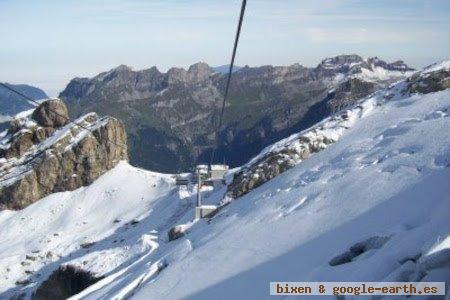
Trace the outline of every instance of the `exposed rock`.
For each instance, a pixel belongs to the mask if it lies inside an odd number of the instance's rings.
[[[36,257],[35,256],[27,255],[26,254],[26,259],[31,261],[35,261],[36,259]]]
[[[164,74],[154,67],[146,70],[134,71],[124,66],[99,74],[92,78],[77,78],[72,80],[60,95],[68,105],[73,116],[92,111],[120,117],[126,125],[129,136],[131,161],[133,165],[164,172],[184,171],[210,158],[211,150],[214,145],[215,127],[211,125],[216,121],[228,75],[215,72],[205,63],[197,63],[186,69],[172,68]],[[296,64],[288,66],[275,66],[245,67],[234,72],[222,130],[219,134],[219,144],[216,153],[217,160],[224,160],[232,166],[241,166],[266,146],[291,134],[306,129],[339,109],[352,104],[354,100],[367,95],[407,76],[406,72],[412,70],[401,62],[387,63],[377,58],[365,59],[357,55],[341,55],[324,61],[314,68],[309,68]],[[372,75],[365,79],[364,74]]]
[[[54,256],[53,252],[51,251],[49,251],[47,252],[45,257],[48,259],[52,259]]]
[[[108,170],[112,168],[120,161],[128,158],[126,147],[126,135],[123,125],[119,120],[109,117],[99,118],[96,114],[92,113],[78,119],[78,123],[89,129],[89,131],[74,125],[57,128],[68,122],[48,111],[49,106],[67,115],[67,109],[61,100],[51,100],[42,103],[33,114],[33,118],[41,124],[51,125],[56,127],[42,127],[27,118],[15,122],[17,133],[10,132],[0,142],[4,146],[0,148],[0,158],[7,159],[0,164],[0,206],[12,209],[21,209],[43,197],[51,193],[72,190],[88,185]]]
[[[181,225],[178,225],[173,227],[169,230],[168,235],[169,241],[172,241],[184,236],[186,233],[186,231],[185,226]]]
[[[95,243],[96,242],[87,242],[80,244],[81,249],[82,248],[86,248],[84,249],[92,247]]]
[[[309,131],[309,136],[305,135],[298,137],[297,141],[292,141],[296,145],[269,152],[257,161],[235,174],[232,182],[228,187],[228,194],[233,198],[237,198],[247,193],[253,189],[272,179],[282,173],[296,165],[299,162],[308,158],[313,153],[319,152],[335,141],[330,138],[320,134],[312,134]]]
[[[63,126],[67,124],[69,119],[68,111],[66,105],[62,101],[58,99],[50,100],[44,102],[36,108],[32,115],[32,118],[37,121],[38,125],[45,127],[51,127],[55,128]]]
[[[327,103],[327,106],[330,113],[334,113],[338,111],[353,105],[357,100],[377,90],[379,87],[378,85],[372,82],[367,82],[357,78],[350,78],[337,86],[333,92],[329,94],[329,99]]]
[[[357,257],[361,255],[369,250],[378,249],[385,245],[390,238],[391,237],[381,236],[375,236],[362,241],[357,243],[350,247],[348,251],[336,256],[329,261],[329,266],[335,266],[340,265],[351,262]]]
[[[7,158],[20,156],[24,154],[34,143],[33,142],[33,133],[28,131],[18,133],[11,143],[11,144],[10,148],[6,151],[5,152],[5,157]]]
[[[49,299],[66,299],[73,295],[77,294],[104,277],[98,277],[91,273],[70,265],[65,266],[60,266],[57,270],[53,272],[49,278],[40,285],[32,296],[32,299],[40,300]]]
[[[368,64],[376,67],[380,67],[386,70],[395,71],[414,71],[414,69],[405,64],[405,62],[401,60],[396,61],[391,63],[388,63],[382,60],[377,57],[373,57],[375,58],[370,58],[367,60]]]
[[[18,285],[27,285],[31,283],[31,280],[29,279],[25,279],[21,280],[17,280],[15,284]]]
[[[436,71],[428,73],[425,77],[423,74],[417,74],[407,79],[407,84],[408,82],[407,88],[404,92],[415,93],[419,93],[424,94],[441,91],[450,88],[450,70],[446,69],[442,70]]]
[[[22,125],[19,119],[13,118],[10,123],[9,133],[11,134],[15,134],[16,133],[21,129]]]

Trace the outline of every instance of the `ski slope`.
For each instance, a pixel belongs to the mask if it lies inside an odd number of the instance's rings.
[[[123,162],[89,186],[70,192],[53,194],[20,211],[0,211],[0,299],[24,293],[28,296],[61,264],[74,265],[104,278],[71,299],[254,299],[269,299],[269,281],[446,281],[449,285],[450,271],[450,90],[426,94],[401,94],[405,81],[388,88],[360,101],[367,109],[344,130],[340,131],[337,141],[285,172],[225,206],[211,219],[193,221],[196,188],[177,189],[172,176],[137,169]],[[217,204],[224,199],[226,187],[202,190],[206,204]],[[188,232],[184,237],[168,242],[167,233],[174,225],[184,224]],[[291,145],[294,136],[264,150],[260,157],[269,151]],[[352,256],[348,249],[358,243],[364,245],[363,254]],[[15,285],[17,281],[29,278],[29,284]],[[449,68],[447,62],[432,69]],[[33,256],[34,260],[26,259],[26,255]],[[394,97],[384,97],[394,92]]]

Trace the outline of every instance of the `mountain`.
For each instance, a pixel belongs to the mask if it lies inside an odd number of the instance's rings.
[[[431,66],[371,95],[355,100],[353,104],[329,117],[266,148],[241,167],[229,171],[225,185],[213,187],[204,186],[201,191],[205,204],[219,206],[215,215],[208,219],[193,220],[197,186],[177,187],[173,176],[138,169],[123,161],[89,185],[73,191],[51,194],[20,211],[0,210],[0,298],[60,299],[72,296],[76,299],[269,299],[269,281],[421,281],[446,282],[448,295],[450,272],[450,184],[450,61]],[[182,235],[170,242],[168,233],[177,227]]]
[[[35,107],[35,104],[12,92],[0,86],[0,122],[4,122],[10,120],[11,116],[23,111],[28,110]],[[44,91],[38,88],[29,85],[21,84],[11,84],[5,83],[5,84],[29,97],[35,100],[47,99],[48,97]]]
[[[0,208],[21,209],[47,195],[57,192],[72,190],[91,183],[101,175],[116,165],[120,160],[127,159],[126,142],[126,135],[122,123],[116,119],[109,117],[100,118],[94,113],[90,113],[79,118],[74,122],[80,126],[68,122],[68,109],[60,99],[45,100],[36,108],[16,115],[12,120],[8,130],[3,132],[0,137]]]
[[[230,65],[220,65],[222,66],[212,67],[212,70],[217,73],[224,74],[228,74]],[[239,71],[239,70],[243,68],[239,66],[233,66],[233,72]]]
[[[162,74],[156,67],[140,71],[134,71],[126,66],[121,66],[91,78],[74,78],[60,95],[74,116],[92,111],[116,117],[123,120],[127,130],[130,149],[130,160],[133,165],[164,172],[174,172],[190,169],[196,162],[208,162],[214,142],[215,130],[226,81],[226,75],[215,72],[206,63],[198,63],[187,69],[173,68]],[[359,99],[412,73],[412,69],[402,62],[387,63],[377,58],[364,59],[357,55],[343,55],[323,60],[316,68],[309,68],[296,64],[289,66],[278,66],[244,67],[235,72],[231,84],[224,120],[224,126],[219,134],[220,142],[216,157],[216,161],[224,161],[233,166],[241,165],[271,143],[306,128]]]

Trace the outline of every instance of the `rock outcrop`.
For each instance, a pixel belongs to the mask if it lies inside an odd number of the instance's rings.
[[[91,285],[102,279],[104,277],[98,277],[91,273],[71,265],[62,265],[52,273],[50,277],[40,285],[32,296],[32,300],[59,299],[66,299],[80,292]]]
[[[33,111],[32,117],[40,126],[45,127],[51,127],[55,128],[63,126],[67,124],[69,119],[68,111],[66,105],[62,101],[58,100],[49,100],[44,102]]]
[[[436,71],[427,73],[425,75],[419,73],[412,76],[407,80],[407,88],[404,92],[425,94],[444,90],[450,88],[450,70],[446,69]]]
[[[314,130],[305,135],[298,137],[293,145],[274,151],[268,153],[246,168],[234,175],[233,181],[228,188],[228,194],[233,198],[238,198],[289,169],[296,165],[297,163],[306,159],[312,154],[320,151],[336,141],[320,133],[320,130]]]
[[[114,167],[119,161],[128,159],[126,144],[126,134],[123,124],[117,119],[110,117],[99,118],[95,113],[87,114],[75,121],[81,127],[69,122],[67,108],[61,100],[47,100],[37,107],[31,115],[13,119],[9,130],[5,132],[0,140],[0,207],[11,209],[21,209],[47,195],[51,193],[72,190],[90,184],[108,170]]]
[[[178,225],[171,228],[168,233],[168,240],[171,241],[178,239],[186,234],[186,230],[185,226],[181,225]]]

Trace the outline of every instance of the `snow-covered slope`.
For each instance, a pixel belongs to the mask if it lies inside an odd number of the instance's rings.
[[[100,178],[90,186],[71,192],[53,194],[20,211],[0,211],[0,270],[1,281],[0,292],[9,295],[6,291],[15,286],[15,282],[29,277],[25,271],[33,272],[32,278],[38,274],[45,279],[62,263],[69,262],[82,265],[88,270],[93,269],[98,274],[103,274],[115,269],[119,265],[130,260],[135,254],[142,254],[153,247],[152,239],[156,235],[151,231],[158,228],[158,220],[164,223],[164,208],[179,204],[175,201],[166,202],[164,207],[157,201],[161,196],[171,200],[171,176],[136,169],[122,161],[118,166]],[[147,215],[157,208],[158,218],[152,221],[147,220]],[[95,242],[89,249],[80,248],[80,245]],[[88,253],[96,253],[95,258]],[[27,254],[31,259],[25,259]]]
[[[386,92],[377,93],[363,102],[377,104],[341,135],[338,141],[270,181],[231,203],[207,225],[192,231],[180,244],[189,242],[193,249],[185,258],[171,263],[156,279],[137,292],[136,299],[161,298],[267,298],[269,281],[382,281],[425,280],[448,281],[450,277],[450,250],[448,241],[450,230],[450,90],[427,94],[401,95],[406,83],[402,82],[391,88],[398,93],[388,101],[378,101]],[[359,242],[367,242],[367,251],[345,264],[338,264],[348,253],[349,248]],[[441,263],[430,267],[437,258],[441,259]]]
[[[304,160],[299,160],[289,169],[226,205],[211,219],[192,222],[195,189],[177,190],[171,176],[136,169],[124,162],[102,176],[90,186],[71,192],[53,194],[18,212],[0,211],[0,299],[26,292],[29,296],[61,264],[74,265],[103,278],[72,299],[172,299],[269,298],[269,281],[417,281],[421,280],[446,281],[450,278],[450,97],[450,89],[424,94],[403,93],[409,82],[402,82],[359,102],[364,113],[355,114],[341,131],[337,129],[344,124],[331,119],[314,127],[323,126],[336,140]],[[169,243],[167,231],[176,224],[185,224],[189,231],[185,236]],[[207,204],[220,203],[227,189],[223,187],[204,192]],[[300,135],[295,135],[267,149],[250,164],[272,151],[292,146]],[[348,249],[359,242],[365,246],[362,254],[356,255]],[[425,78],[430,70],[448,69],[448,62],[421,73]]]

